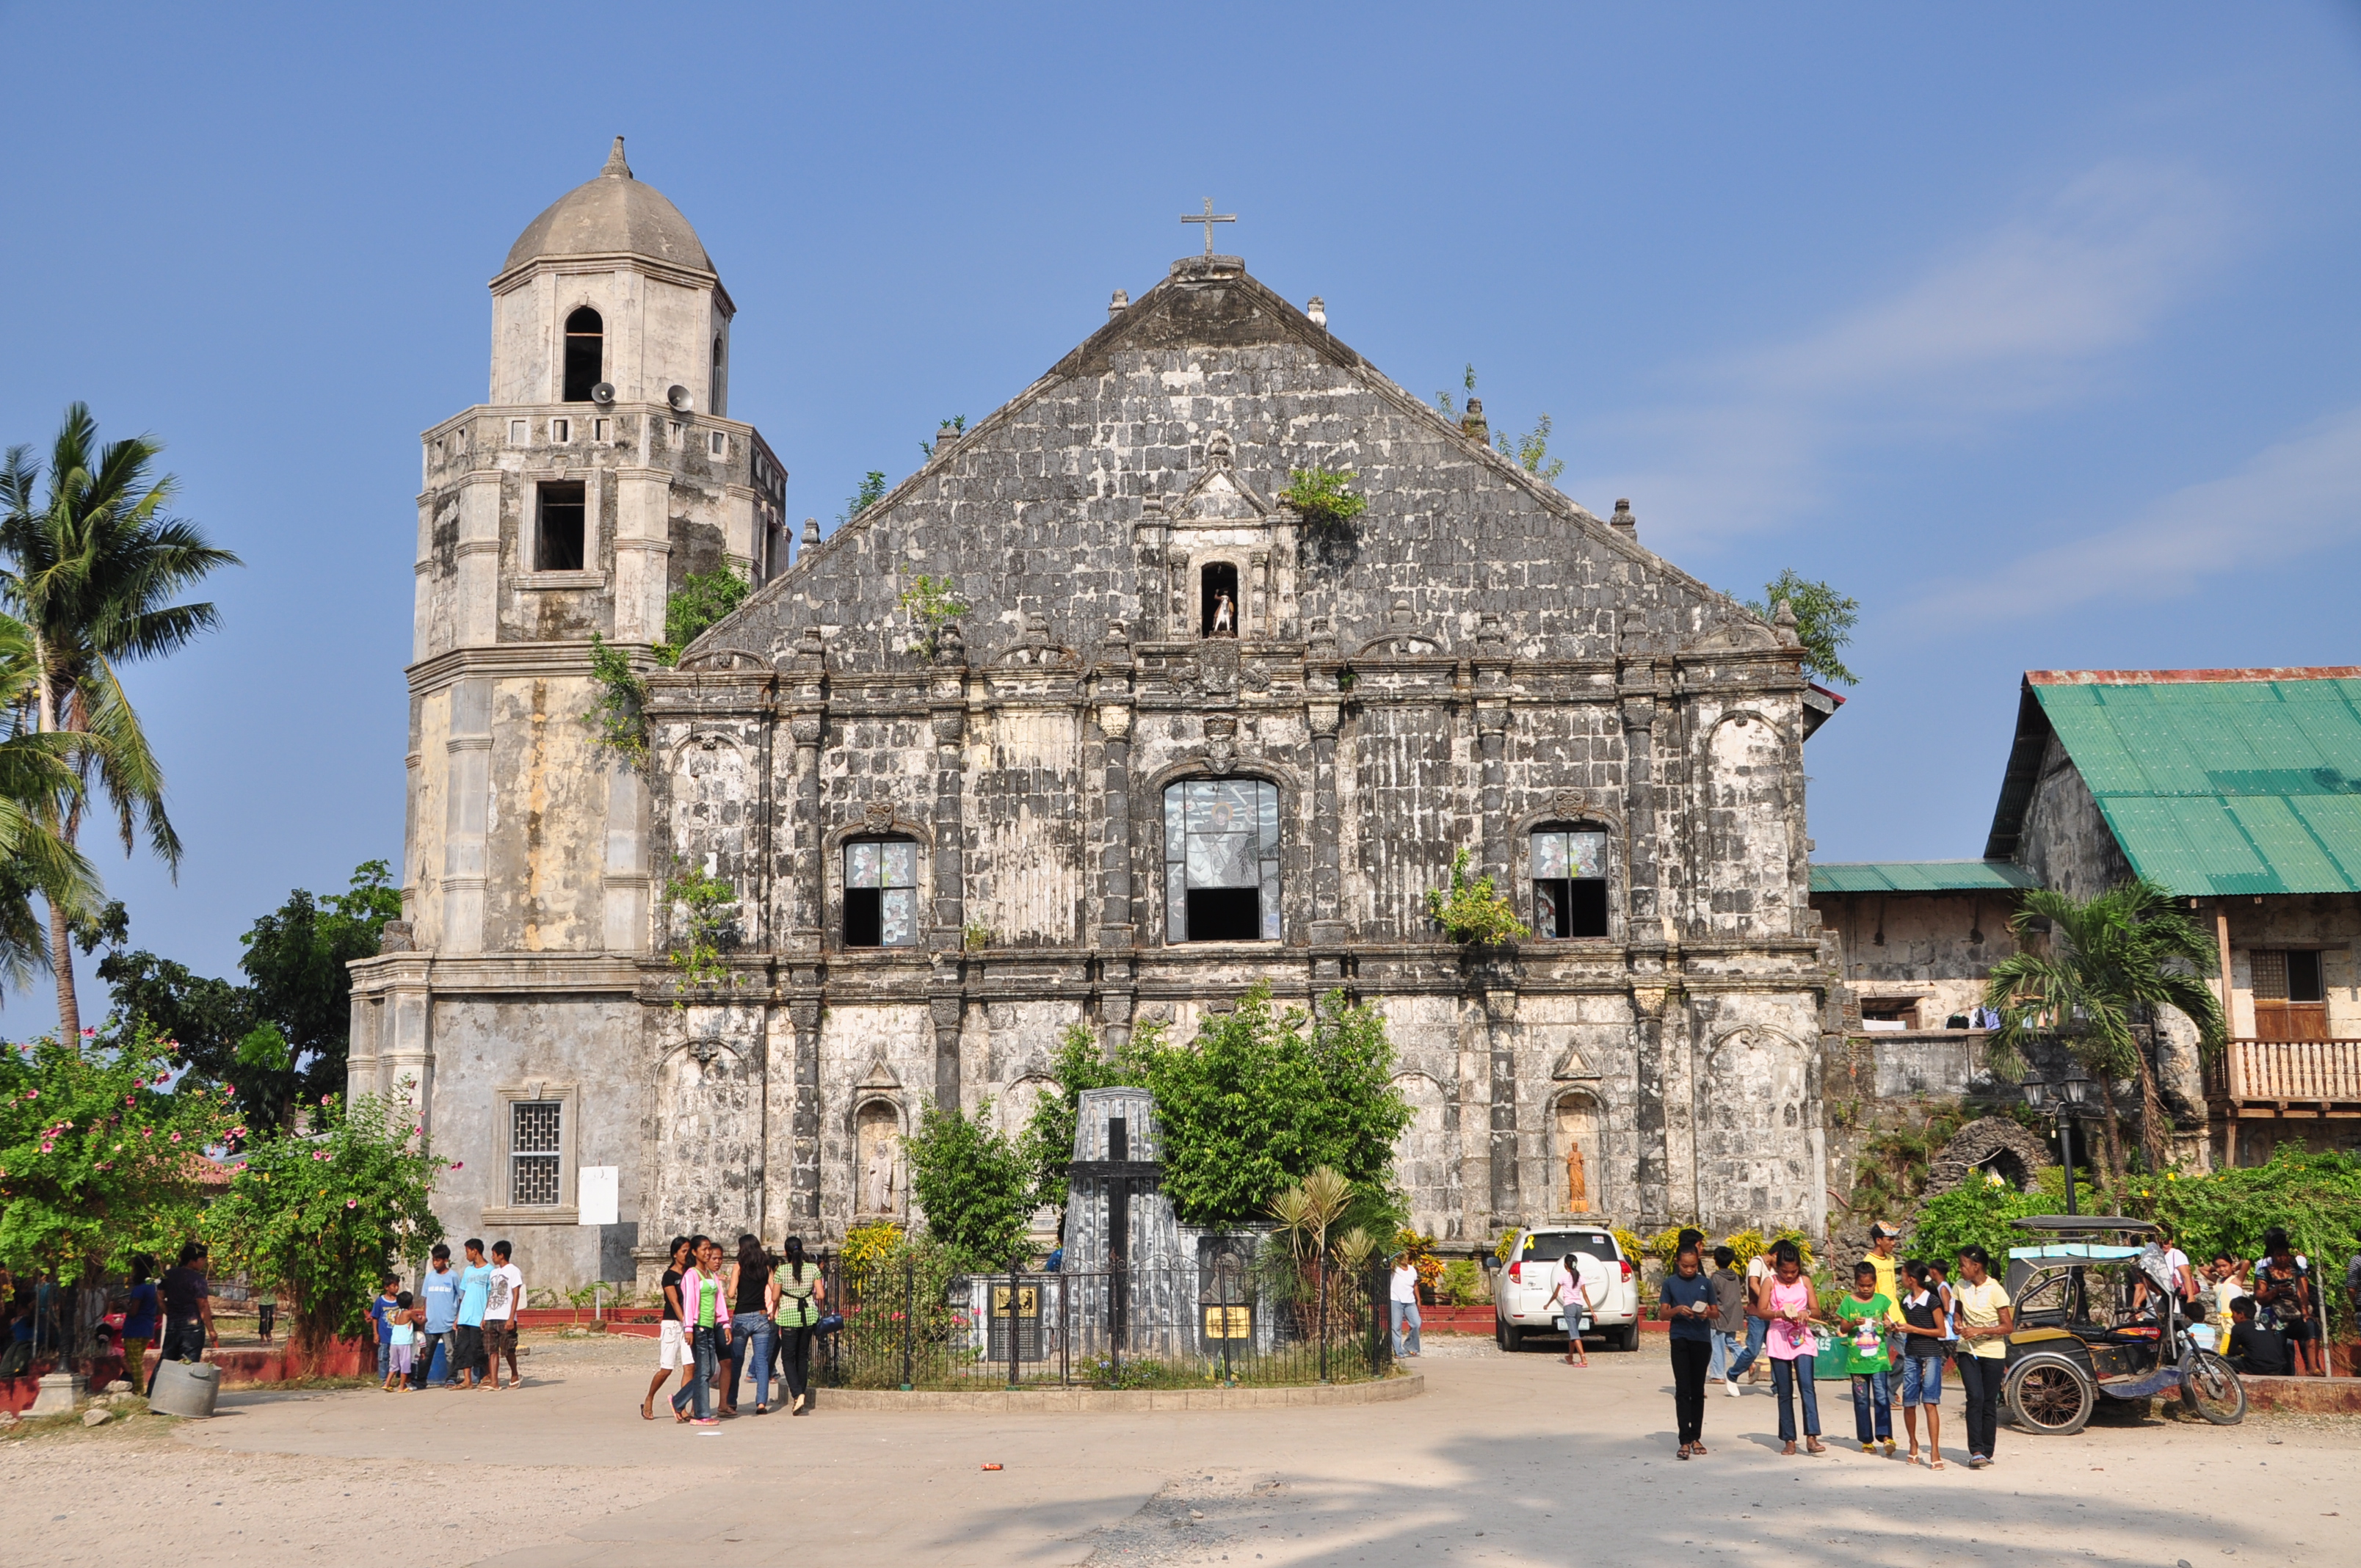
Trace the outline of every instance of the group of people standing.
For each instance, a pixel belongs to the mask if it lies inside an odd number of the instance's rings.
[[[674,1237],[660,1284],[664,1300],[660,1327],[659,1368],[640,1407],[643,1420],[655,1420],[654,1399],[676,1370],[682,1383],[670,1400],[675,1422],[708,1427],[737,1414],[741,1377],[752,1364],[758,1416],[770,1412],[774,1362],[784,1374],[791,1416],[810,1412],[809,1369],[811,1343],[826,1308],[827,1288],[818,1263],[807,1257],[800,1236],[788,1237],[776,1259],[754,1234],[739,1236],[734,1257],[726,1257],[719,1241],[702,1235]],[[717,1415],[712,1397],[717,1388],[724,1393]],[[726,1384],[720,1373],[725,1357],[729,1365]]]
[[[1678,1239],[1675,1266],[1663,1278],[1659,1310],[1669,1321],[1680,1460],[1708,1453],[1702,1436],[1708,1380],[1721,1382],[1730,1397],[1758,1355],[1768,1355],[1778,1409],[1784,1454],[1797,1453],[1797,1403],[1806,1453],[1823,1453],[1815,1372],[1824,1333],[1841,1348],[1850,1381],[1861,1452],[1895,1456],[1892,1409],[1898,1394],[1911,1464],[1922,1462],[1917,1420],[1924,1411],[1928,1467],[1943,1470],[1938,1410],[1946,1362],[1956,1365],[1965,1392],[1969,1469],[1991,1465],[2006,1340],[2014,1327],[2012,1303],[1982,1246],[1965,1246],[1957,1254],[1958,1284],[1946,1260],[1897,1260],[1897,1234],[1883,1225],[1873,1228],[1872,1251],[1853,1266],[1850,1290],[1824,1304],[1794,1243],[1782,1240],[1739,1275],[1730,1247],[1714,1248],[1712,1273],[1706,1272],[1702,1233],[1685,1230]]]
[[[398,1277],[386,1275],[369,1312],[378,1342],[378,1376],[382,1391],[419,1391],[429,1386],[439,1349],[446,1370],[436,1387],[499,1391],[522,1386],[517,1346],[519,1314],[525,1301],[525,1281],[507,1240],[493,1243],[488,1255],[480,1238],[464,1242],[465,1266],[455,1269],[447,1244],[435,1243],[416,1292],[400,1289]],[[506,1384],[500,1377],[503,1358],[510,1373]]]

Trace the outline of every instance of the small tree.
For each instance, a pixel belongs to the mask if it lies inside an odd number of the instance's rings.
[[[845,510],[840,513],[837,521],[841,524],[859,517],[884,496],[888,488],[884,472],[873,470],[866,473],[861,485],[853,496],[848,499]]]
[[[1182,1220],[1200,1225],[1233,1223],[1260,1215],[1276,1194],[1322,1166],[1333,1168],[1351,1185],[1373,1228],[1390,1218],[1392,1150],[1411,1113],[1390,1081],[1393,1056],[1380,1015],[1332,991],[1314,1013],[1273,1011],[1267,981],[1246,992],[1231,1013],[1211,1016],[1191,1044],[1158,1049],[1142,1058],[1143,1077],[1155,1095],[1165,1146],[1164,1185]]]
[[[2111,1189],[2120,1191],[2124,1169],[2113,1081],[2136,1075],[2142,1095],[2142,1145],[2149,1171],[2163,1170],[2167,1124],[2152,1061],[2137,1039],[2138,1025],[2153,1025],[2159,1008],[2175,1007],[2198,1025],[2200,1053],[2210,1064],[2223,1050],[2227,1033],[2217,997],[2208,979],[2217,968],[2215,940],[2178,907],[2166,889],[2136,876],[2085,902],[2053,889],[2028,889],[2010,921],[2020,948],[1992,966],[1984,1003],[2003,1018],[1988,1060],[1993,1071],[2006,1078],[2023,1073],[2025,1047],[2037,1038],[2057,1038],[2099,1083],[2107,1112],[2105,1132]],[[2035,939],[2046,923],[2047,941]]]
[[[1143,1080],[1140,1058],[1161,1044],[1161,1029],[1154,1024],[1138,1025],[1132,1050],[1110,1058],[1085,1025],[1070,1025],[1051,1060],[1053,1089],[1038,1100],[1017,1145],[1029,1177],[1033,1202],[1063,1207],[1069,1192],[1068,1174],[1079,1117],[1079,1099],[1084,1090],[1139,1084]]]
[[[1844,664],[1839,652],[1851,641],[1850,632],[1859,620],[1859,602],[1838,592],[1823,581],[1803,579],[1793,568],[1785,568],[1765,587],[1763,601],[1745,600],[1747,609],[1767,621],[1774,619],[1778,603],[1784,599],[1796,619],[1796,633],[1805,653],[1801,669],[1807,679],[1830,681],[1848,685],[1858,685],[1858,676]]]
[[[949,576],[938,576],[917,573],[900,592],[898,603],[910,619],[913,630],[910,648],[930,663],[937,655],[940,629],[972,608],[956,593],[955,580]]]
[[[279,1132],[255,1139],[247,1146],[226,1194],[207,1210],[203,1227],[225,1260],[280,1290],[289,1307],[291,1342],[313,1355],[367,1329],[368,1304],[393,1262],[420,1267],[443,1232],[430,1203],[432,1185],[440,1169],[462,1168],[433,1155],[421,1124],[412,1123],[408,1104],[365,1095],[347,1110],[337,1096],[322,1096],[313,1135]]]
[[[731,567],[726,566],[706,573],[686,575],[680,588],[667,596],[664,641],[653,646],[652,655],[662,666],[675,667],[683,652],[697,638],[740,606],[752,591],[752,585]]]
[[[207,1163],[204,1151],[243,1133],[231,1096],[201,1082],[166,1091],[176,1069],[170,1044],[140,1026],[113,1030],[79,1051],[51,1037],[0,1052],[0,1261],[28,1273],[57,1267],[63,1278],[89,1278],[118,1266],[137,1249],[165,1255],[195,1233]]]
[[[1464,847],[1454,855],[1449,892],[1430,889],[1425,894],[1431,916],[1442,926],[1450,940],[1465,945],[1489,946],[1530,937],[1531,929],[1519,919],[1511,901],[1497,891],[1491,875],[1468,876],[1472,852]]]
[[[1493,438],[1496,449],[1543,480],[1554,483],[1564,472],[1564,461],[1551,457],[1548,445],[1554,424],[1550,414],[1540,413],[1532,429],[1520,437],[1504,433]],[[1438,390],[1434,397],[1437,409],[1444,417],[1467,428],[1467,414],[1476,411],[1475,391],[1478,377],[1472,362],[1465,367],[1462,389],[1469,396],[1467,408],[1460,408],[1447,390]]]
[[[914,1199],[924,1212],[928,1234],[943,1246],[957,1266],[981,1272],[1006,1267],[1023,1243],[1033,1175],[1013,1140],[990,1125],[991,1101],[981,1101],[972,1118],[928,1101],[922,1113],[918,1132],[906,1144]]]
[[[1290,468],[1290,484],[1279,493],[1279,499],[1300,514],[1315,532],[1338,532],[1367,511],[1367,499],[1351,488],[1360,476],[1354,469]]]

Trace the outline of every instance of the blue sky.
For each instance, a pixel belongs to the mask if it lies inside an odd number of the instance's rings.
[[[189,850],[177,886],[146,859],[102,859],[141,945],[227,973],[247,925],[294,886],[336,887],[363,858],[399,859],[418,431],[485,395],[490,278],[518,231],[628,136],[632,165],[695,223],[737,302],[731,412],[757,422],[791,469],[790,510],[831,521],[869,467],[901,477],[939,419],[1009,398],[1199,240],[1175,219],[1208,195],[1241,219],[1221,240],[1289,298],[1325,297],[1334,331],[1415,392],[1453,386],[1472,359],[1496,429],[1553,415],[1566,493],[1598,511],[1631,496],[1645,543],[1718,587],[1748,594],[1789,564],[1862,600],[1852,702],[1810,745],[1812,824],[1822,860],[1979,853],[2024,669],[2356,663],[2352,594],[2361,573],[2360,13],[2350,4],[1978,7],[1535,6],[460,7],[0,6],[10,215],[0,235],[10,327],[0,357],[0,440],[46,443],[66,401],[88,400],[108,432],[160,434],[191,515],[249,563],[219,583],[224,630],[170,663],[133,673]],[[0,1030],[22,1035],[52,1018],[43,994],[9,997]]]

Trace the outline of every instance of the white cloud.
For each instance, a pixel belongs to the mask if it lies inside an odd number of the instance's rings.
[[[1636,461],[1613,472],[1577,477],[1569,494],[1638,497],[1652,544],[1675,544],[1781,525],[1819,505],[1845,454],[1867,446],[1971,438],[1998,421],[2092,392],[2114,357],[2143,342],[2224,257],[2233,227],[2228,203],[2215,187],[2182,170],[2113,161],[2091,170],[2041,204],[1929,266],[1913,281],[1796,339],[1744,354],[1691,375],[1692,398],[1633,411],[1585,436],[1587,447],[1632,453]]]
[[[2232,571],[2253,570],[2361,535],[2361,408],[2352,408],[2316,422],[2257,455],[2235,475],[2182,488],[2158,499],[2136,518],[2114,529],[2021,557],[1981,585],[1946,586],[1941,603],[1975,602],[1986,618],[2019,618],[2047,613],[2100,598],[2158,598],[2185,594]]]

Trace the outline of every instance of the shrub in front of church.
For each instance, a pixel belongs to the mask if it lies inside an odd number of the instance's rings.
[[[1481,1270],[1475,1261],[1461,1258],[1444,1266],[1435,1293],[1444,1304],[1459,1307],[1474,1305],[1482,1299]]]
[[[990,1099],[979,1102],[974,1116],[928,1102],[922,1113],[919,1129],[907,1144],[912,1196],[926,1216],[927,1235],[944,1249],[956,1267],[975,1272],[1005,1271],[1023,1249],[1027,1218],[1031,1206],[1032,1173],[1014,1140],[992,1125]]]
[[[1403,1219],[1391,1169],[1395,1143],[1411,1120],[1411,1111],[1391,1082],[1394,1057],[1380,1014],[1332,991],[1312,1013],[1274,1010],[1267,981],[1243,994],[1233,1012],[1208,1016],[1193,1042],[1149,1051],[1141,1061],[1142,1076],[1154,1094],[1164,1146],[1163,1187],[1184,1223],[1218,1226],[1262,1218],[1274,1196],[1323,1165],[1344,1176],[1354,1200],[1339,1223],[1389,1234]]]
[[[63,1044],[53,1037],[0,1051],[0,1260],[23,1275],[56,1267],[66,1281],[120,1268],[134,1250],[168,1255],[196,1233],[206,1151],[226,1141],[236,1123],[236,1103],[226,1092],[184,1080],[177,1091],[167,1089],[176,1066],[170,1047],[144,1026]]]
[[[313,1353],[366,1332],[368,1306],[384,1272],[423,1266],[430,1246],[445,1234],[431,1208],[431,1185],[447,1162],[432,1154],[425,1135],[404,1104],[366,1095],[346,1107],[339,1096],[326,1095],[312,1120],[313,1132],[262,1134],[245,1146],[227,1192],[206,1211],[204,1227],[218,1271],[240,1270],[262,1287],[275,1287],[288,1311],[291,1342]]]

